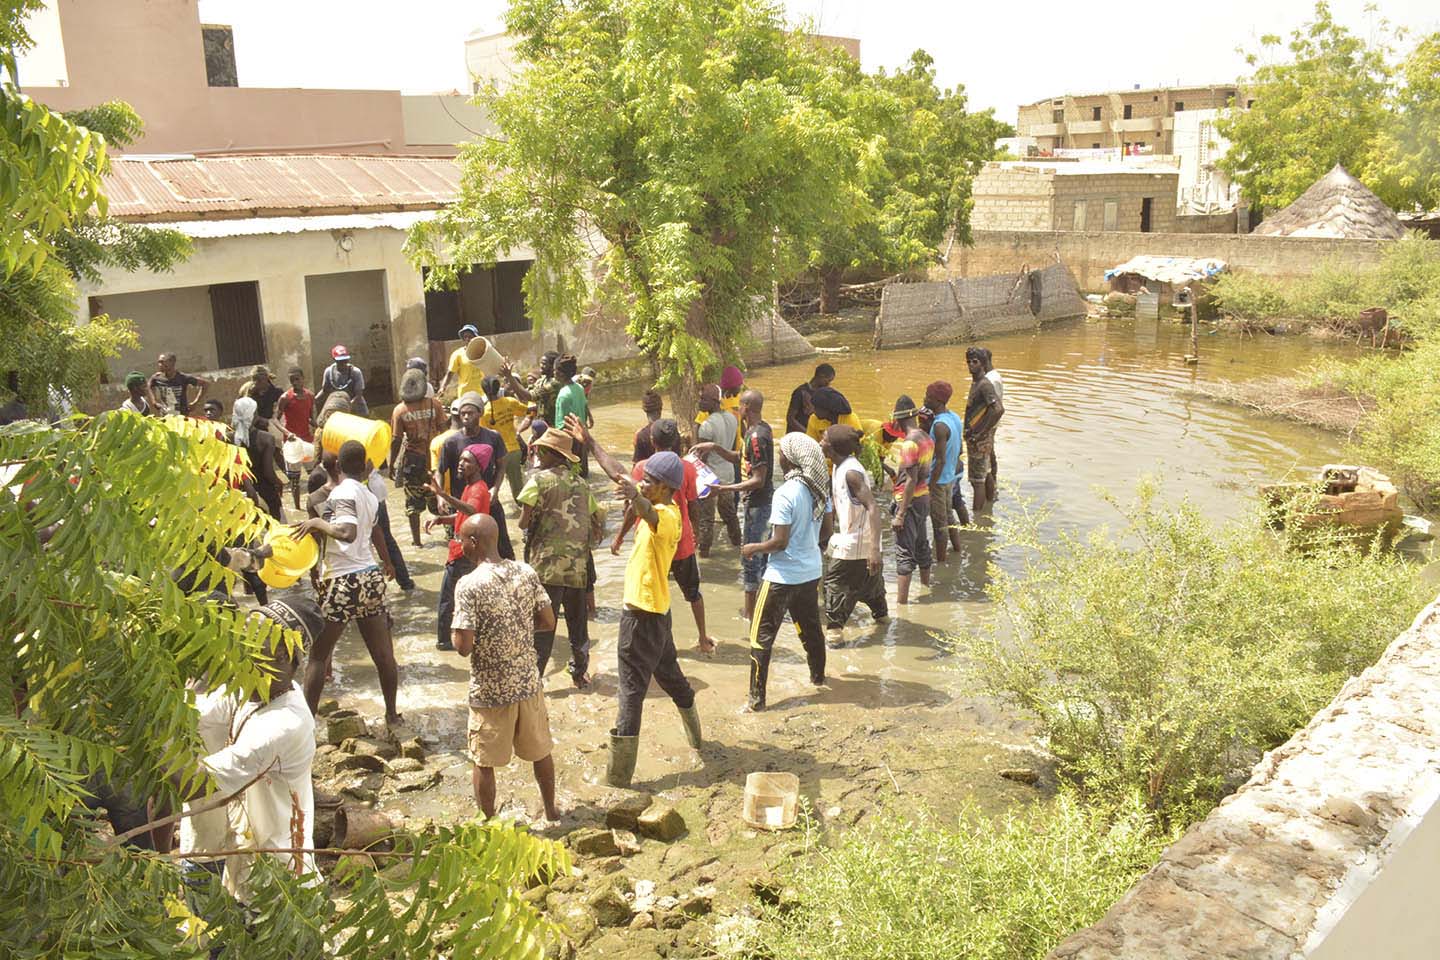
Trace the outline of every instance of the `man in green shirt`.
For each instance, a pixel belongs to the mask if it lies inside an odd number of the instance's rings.
[[[573,452],[573,439],[568,432],[551,428],[534,445],[541,468],[532,475],[517,499],[522,508],[519,524],[526,534],[526,559],[536,571],[557,614],[563,607],[571,653],[569,672],[576,687],[584,688],[591,682],[588,672],[589,650],[587,606],[587,571],[591,549],[603,533],[605,513],[593,496],[586,481],[574,471],[579,459]],[[534,638],[539,670],[544,677],[556,635],[553,627],[548,631],[536,631]]]
[[[583,386],[574,379],[578,370],[578,362],[575,356],[567,354],[562,356],[556,361],[555,370],[556,380],[559,385],[555,403],[555,418],[551,426],[565,424],[567,416],[574,415],[580,422],[588,427],[593,425],[588,406],[588,399]],[[581,477],[588,477],[588,459],[582,450],[579,462]]]

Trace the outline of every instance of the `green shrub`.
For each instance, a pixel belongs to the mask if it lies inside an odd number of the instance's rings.
[[[1226,272],[1217,278],[1210,290],[1210,295],[1223,313],[1246,319],[1266,321],[1299,317],[1291,303],[1289,286],[1273,278],[1245,272]]]
[[[1157,860],[1167,840],[1137,802],[1118,812],[1092,810],[1066,794],[997,821],[968,812],[952,830],[890,817],[844,834],[836,848],[794,860],[781,879],[792,893],[764,915],[749,954],[777,960],[1028,960],[1042,957],[1069,934],[1093,923]]]
[[[1310,544],[1306,552],[1290,551],[1255,518],[1218,527],[1187,503],[1169,512],[1153,506],[1154,487],[1142,483],[1140,497],[1126,512],[1118,536],[1104,529],[1084,538],[1066,533],[1046,544],[1036,537],[1034,520],[1008,534],[1031,550],[1019,577],[996,569],[990,591],[1003,615],[990,630],[956,642],[971,658],[969,669],[980,687],[1034,717],[1049,748],[1087,796],[1108,802],[1138,793],[1166,823],[1185,823],[1201,815],[1226,792],[1228,781],[1261,751],[1283,741],[1334,695],[1345,679],[1372,663],[1423,602],[1412,567],[1378,548],[1367,555],[1341,542]]]

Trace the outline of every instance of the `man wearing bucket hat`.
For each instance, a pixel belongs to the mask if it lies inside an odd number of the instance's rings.
[[[671,628],[668,569],[680,539],[681,517],[673,497],[686,481],[683,460],[671,451],[660,451],[646,461],[641,482],[632,481],[620,463],[604,450],[573,415],[566,427],[582,439],[603,471],[610,477],[639,519],[634,546],[626,568],[624,595],[617,646],[619,684],[617,721],[610,733],[610,754],[605,781],[615,787],[629,787],[637,759],[643,705],[652,677],[679,708],[689,745],[698,750],[702,745],[702,732],[693,689],[679,666]]]
[[[487,338],[480,336],[478,330],[474,325],[466,324],[460,328],[458,335],[462,345],[451,352],[446,371],[438,392],[443,397],[453,385],[457,397],[472,392],[481,393],[485,376],[498,374],[505,360]]]
[[[563,609],[571,652],[568,668],[575,687],[583,688],[589,685],[589,644],[586,594],[587,568],[592,548],[602,535],[605,514],[592,495],[587,482],[571,469],[578,462],[570,433],[549,428],[533,445],[541,468],[532,475],[517,499],[523,509],[518,524],[526,534],[526,559],[537,572],[557,613]],[[536,633],[534,639],[539,669],[543,677],[549,662],[555,636],[554,630]]]
[[[326,400],[333,392],[342,392],[350,396],[352,411],[355,415],[366,416],[370,413],[364,396],[365,383],[362,371],[352,363],[350,352],[344,344],[336,344],[331,351],[332,363],[324,369],[322,376],[321,388],[316,396],[315,405],[323,409]]]

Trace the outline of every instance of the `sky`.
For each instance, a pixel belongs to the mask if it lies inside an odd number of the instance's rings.
[[[864,67],[894,69],[921,47],[933,56],[941,85],[963,84],[974,109],[994,108],[999,119],[1013,122],[1017,105],[1064,93],[1195,83],[1231,83],[1247,69],[1237,47],[1255,50],[1264,33],[1287,34],[1314,12],[1312,0],[1211,0],[1186,6],[1161,4],[1151,0],[1081,0],[986,3],[920,0],[787,0],[786,7],[796,21],[809,20],[818,32],[860,38]],[[241,85],[392,89],[415,93],[468,89],[462,45],[471,31],[502,31],[503,0],[199,0],[202,21],[232,24]],[[1378,0],[1379,15],[1417,35],[1440,30],[1440,4],[1433,0]],[[1373,32],[1377,15],[1365,12],[1368,0],[1331,0],[1335,18],[1365,36]]]

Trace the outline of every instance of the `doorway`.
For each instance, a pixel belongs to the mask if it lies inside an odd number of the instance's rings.
[[[1147,197],[1142,199],[1140,218],[1140,232],[1151,232],[1153,198]]]

